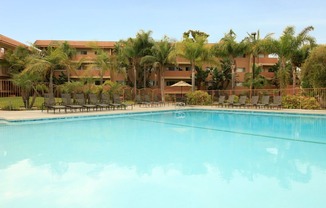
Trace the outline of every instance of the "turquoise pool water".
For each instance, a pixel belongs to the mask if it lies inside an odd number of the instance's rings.
[[[156,113],[123,115],[6,123],[0,124],[0,208],[27,208],[31,207],[62,208],[134,208],[160,207],[169,208],[179,207],[196,208],[231,208],[236,207],[265,208],[284,207],[289,208],[326,207],[326,120],[325,116],[240,112],[206,111],[191,110],[189,111],[172,111]]]

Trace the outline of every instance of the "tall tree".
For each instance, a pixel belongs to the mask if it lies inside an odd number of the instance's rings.
[[[140,64],[141,58],[147,55],[150,55],[151,49],[154,43],[154,41],[151,36],[151,31],[146,32],[142,31],[141,30],[138,34],[137,32],[136,38],[128,38],[130,39],[120,41],[119,45],[123,45],[120,48],[120,52],[119,56],[124,58],[120,59],[124,61],[130,70],[128,70],[128,75],[133,85],[134,90],[134,94],[135,96],[137,90],[137,86],[138,74],[140,74]]]
[[[237,67],[236,58],[239,56],[241,56],[246,53],[247,47],[247,45],[243,42],[245,41],[237,42],[236,37],[237,37],[233,30],[230,30],[229,33],[225,34],[223,38],[216,44],[212,47],[213,53],[216,56],[220,58],[227,59],[232,62],[231,63],[231,71],[232,77],[231,81],[232,89],[234,89],[235,85],[235,71]]]
[[[45,78],[49,73],[49,92],[53,94],[53,80],[54,70],[60,68],[64,65],[64,60],[67,60],[67,54],[64,53],[61,47],[57,47],[49,46],[46,50],[36,55],[30,56],[27,66],[23,72],[24,73],[37,73],[42,74]]]
[[[159,41],[154,43],[154,45],[151,50],[152,54],[153,55],[148,55],[142,58],[141,63],[150,62],[148,63],[153,63],[153,67],[159,69],[159,80],[160,90],[162,101],[164,101],[164,82],[165,84],[164,72],[167,66],[175,62],[175,44],[169,38],[165,36],[162,40]]]
[[[325,88],[326,86],[326,45],[321,45],[319,46],[318,46],[312,50],[309,56],[303,65],[301,74],[302,80],[302,86],[306,88],[311,88],[309,87],[318,88]]]
[[[279,39],[273,41],[273,46],[272,51],[277,54],[280,60],[280,68],[279,73],[286,75],[285,70],[286,72],[286,66],[287,62],[290,62],[292,66],[292,74],[293,90],[293,94],[296,84],[296,76],[297,64],[303,62],[303,58],[298,62],[298,55],[302,50],[306,50],[306,47],[310,48],[315,46],[315,39],[308,33],[314,29],[312,26],[304,28],[296,37],[295,33],[295,29],[292,25],[284,29],[283,33]],[[285,82],[280,86],[285,88]],[[304,58],[306,57],[301,57]]]
[[[184,32],[182,41],[178,46],[178,55],[190,61],[191,66],[192,90],[193,92],[195,89],[195,67],[196,63],[200,61],[203,54],[207,52],[208,48],[206,46],[208,39],[209,35],[203,32],[190,30],[188,32]]]
[[[67,54],[66,55],[62,61],[61,62],[61,63],[64,67],[66,71],[67,75],[68,82],[72,81],[71,80],[71,73],[75,71],[81,64],[83,61],[83,59],[78,61],[75,61],[74,58],[75,57],[77,53],[76,49],[71,47],[67,41],[66,41],[62,43],[58,43],[58,46],[56,47],[60,47],[63,53]]]
[[[22,73],[24,72],[13,74],[13,76],[11,80],[13,84],[21,88],[21,95],[23,100],[24,106],[26,109],[30,109],[33,105],[37,96],[38,92],[40,89],[44,90],[46,89],[45,85],[41,83],[42,78],[39,74],[35,73]],[[31,93],[33,96],[32,100],[30,100]]]
[[[101,85],[105,82],[103,81],[105,72],[109,71],[111,68],[109,55],[107,52],[100,48],[95,48],[96,54],[96,55],[94,59],[94,63],[91,65],[89,66],[92,68],[96,67],[99,71],[100,75],[100,83]]]
[[[266,83],[265,79],[261,76],[260,77],[261,68],[256,66],[256,58],[261,54],[265,54],[272,50],[271,48],[273,43],[272,37],[273,33],[269,33],[261,39],[261,35],[259,29],[257,32],[254,32],[250,34],[245,38],[244,37],[244,42],[246,45],[246,54],[249,54],[252,59],[252,72],[247,74],[246,75],[246,84],[250,83],[250,89],[254,89],[256,86],[259,87]],[[251,80],[247,80],[250,78],[251,76]]]
[[[17,46],[13,51],[8,51],[8,53],[5,53],[5,59],[9,66],[9,73],[11,74],[15,74],[19,73],[25,69],[27,65],[29,56],[33,53],[36,53],[36,50],[32,47],[29,49],[25,47],[21,46]]]

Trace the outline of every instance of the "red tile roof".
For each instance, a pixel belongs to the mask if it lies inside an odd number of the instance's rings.
[[[0,47],[10,48],[14,48],[18,46],[21,46],[28,47],[28,46],[18,41],[12,39],[1,34],[0,35]]]
[[[71,47],[76,48],[90,48],[94,46],[102,48],[113,48],[116,42],[114,41],[74,41],[68,40],[66,41]],[[52,44],[65,42],[65,40],[36,40],[34,44],[38,47],[46,47]]]

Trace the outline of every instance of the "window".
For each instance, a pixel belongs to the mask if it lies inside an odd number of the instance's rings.
[[[176,83],[176,81],[166,81],[166,86],[170,86]]]
[[[278,55],[274,54],[270,54],[269,53],[268,58],[278,58]]]
[[[191,71],[191,67],[186,67],[186,71]]]
[[[242,82],[238,82],[237,81],[236,86],[239,87],[243,86],[243,83]]]
[[[79,54],[83,55],[87,55],[87,51],[85,50],[79,52],[81,53]]]
[[[260,58],[264,58],[264,54],[259,54],[258,57]]]
[[[241,73],[241,72],[245,72],[245,68],[238,68],[237,67],[236,72]]]

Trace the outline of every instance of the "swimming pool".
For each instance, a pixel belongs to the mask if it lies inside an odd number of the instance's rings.
[[[213,207],[251,207],[285,207],[289,208],[324,207],[326,203],[326,139],[326,116],[281,113],[277,114],[234,111],[187,110],[89,117],[27,121],[3,122],[0,127],[0,207],[18,208],[23,207],[67,207],[71,208],[78,207],[112,207],[116,208],[125,207]]]

